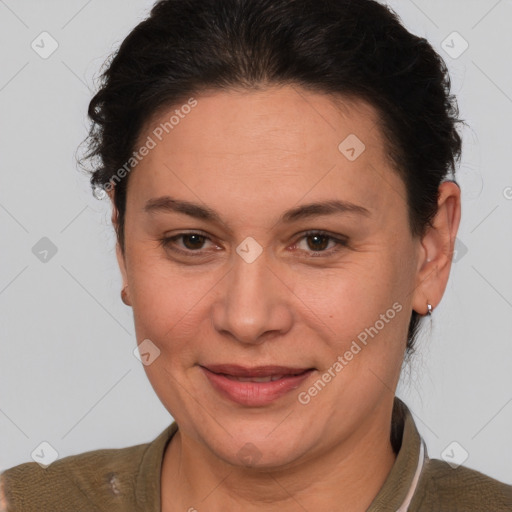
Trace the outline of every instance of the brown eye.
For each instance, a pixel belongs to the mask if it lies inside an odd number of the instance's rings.
[[[310,235],[306,237],[308,241],[312,241],[311,245],[308,242],[308,247],[312,249],[314,251],[323,251],[328,246],[330,238],[324,235],[318,234],[314,234],[316,235]]]
[[[183,244],[187,249],[194,250],[201,249],[206,237],[198,234],[184,234],[179,237],[183,239]]]
[[[205,242],[211,240],[207,236],[200,233],[190,232],[192,233],[181,233],[175,236],[162,238],[160,241],[160,245],[166,250],[181,254],[188,256],[205,256],[205,250],[203,250]],[[178,242],[181,238],[181,243]]]
[[[314,257],[324,256],[328,256],[339,251],[343,247],[347,247],[348,243],[347,239],[336,238],[328,233],[320,231],[311,231],[304,234],[298,243],[294,245],[307,255]],[[301,247],[300,247],[302,239],[307,242]],[[329,244],[332,243],[331,247],[329,250]]]

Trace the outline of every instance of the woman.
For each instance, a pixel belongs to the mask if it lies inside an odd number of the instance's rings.
[[[117,233],[117,257],[123,278],[122,300],[133,309],[139,354],[153,389],[176,421],[151,443],[115,450],[98,450],[64,458],[44,469],[34,462],[17,466],[3,473],[4,509],[11,510],[277,511],[316,510],[373,511],[512,511],[512,488],[476,471],[430,458],[405,404],[394,396],[403,359],[411,354],[422,316],[431,315],[441,300],[447,283],[461,212],[459,186],[447,176],[460,156],[461,140],[456,128],[458,111],[444,62],[426,41],[409,33],[389,9],[371,0],[216,0],[162,0],[153,7],[150,17],[133,29],[104,73],[104,82],[88,108],[92,122],[88,157],[100,158],[90,180],[98,197],[108,193],[113,205],[112,221]]]

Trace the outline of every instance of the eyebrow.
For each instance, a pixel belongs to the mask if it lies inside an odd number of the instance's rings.
[[[279,223],[289,223],[308,218],[343,213],[351,213],[367,217],[371,217],[371,212],[365,207],[347,201],[339,200],[331,200],[323,202],[316,202],[298,206],[283,213],[279,219]],[[163,196],[148,200],[144,207],[144,211],[151,214],[159,212],[170,213],[181,213],[199,219],[214,222],[225,225],[225,223],[217,212],[209,207],[200,205],[192,202],[176,199],[169,196]]]

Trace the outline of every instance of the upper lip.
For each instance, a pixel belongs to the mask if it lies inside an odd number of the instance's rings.
[[[279,366],[273,365],[250,367],[244,367],[239,365],[227,364],[221,364],[217,365],[204,365],[203,367],[215,373],[231,375],[237,377],[259,377],[281,375],[294,375],[303,373],[314,368],[308,368],[304,367],[302,368]]]

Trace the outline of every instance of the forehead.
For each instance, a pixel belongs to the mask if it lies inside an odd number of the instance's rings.
[[[335,97],[307,91],[295,86],[285,86],[256,91],[215,91],[195,97],[196,105],[192,108],[182,108],[179,104],[155,114],[138,138],[141,145],[151,137],[154,146],[132,172],[130,189],[137,191],[137,196],[144,200],[168,193],[175,196],[178,188],[188,197],[193,194],[212,205],[222,205],[228,199],[232,204],[236,195],[257,203],[263,199],[278,199],[283,208],[290,207],[306,195],[308,200],[342,198],[361,201],[374,209],[384,209],[397,203],[397,198],[404,197],[403,184],[388,160],[386,144],[378,123],[378,112],[362,100]]]

